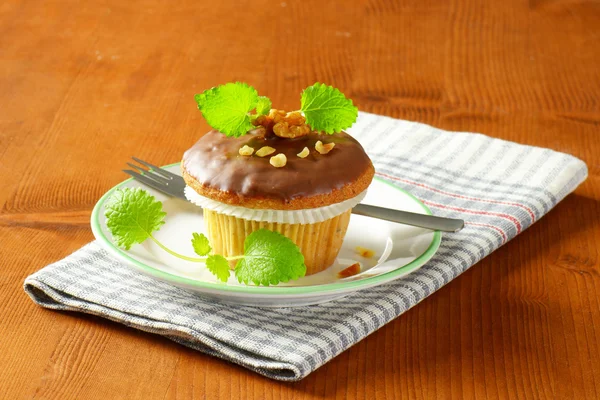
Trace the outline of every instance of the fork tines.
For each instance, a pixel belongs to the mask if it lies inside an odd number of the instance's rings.
[[[136,157],[131,158],[142,166],[127,162],[126,164],[133,169],[124,169],[123,171],[138,181],[144,183],[144,184],[167,194],[185,199],[184,191],[185,183],[182,177],[173,173]]]

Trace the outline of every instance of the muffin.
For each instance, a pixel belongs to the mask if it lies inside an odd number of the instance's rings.
[[[249,130],[236,135],[224,134],[216,128],[205,134],[184,154],[181,166],[183,177],[187,185],[186,194],[189,200],[203,207],[206,234],[215,252],[229,258],[244,254],[244,241],[249,234],[260,229],[276,231],[291,239],[302,252],[307,275],[322,271],[334,262],[340,250],[349,223],[351,210],[364,196],[374,176],[374,166],[359,142],[340,129],[337,133],[317,131],[310,127],[301,112],[287,112],[272,109],[269,113],[254,116]],[[211,126],[210,114],[199,106]],[[324,86],[314,85],[315,90],[324,90]]]

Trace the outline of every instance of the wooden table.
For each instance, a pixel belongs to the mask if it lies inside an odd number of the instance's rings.
[[[598,2],[549,0],[461,1],[408,0],[404,1],[256,1],[49,1],[5,0],[0,5],[0,346],[0,398],[89,399],[97,398],[150,399],[224,398],[282,399],[329,398],[350,399],[431,398],[600,398],[600,6]],[[361,110],[428,123],[445,129],[482,132],[487,135],[568,152],[588,162],[590,177],[578,190],[527,231],[420,304],[300,382],[283,384],[161,338],[86,315],[49,311],[34,305],[21,289],[25,277],[49,263],[66,256],[93,238],[88,222],[93,205],[105,191],[125,178],[120,169],[131,154],[163,164],[179,161],[183,151],[208,129],[194,102],[192,95],[217,84],[235,80],[247,81],[272,99],[278,108],[298,108],[300,90],[318,80],[333,84],[355,100]]]

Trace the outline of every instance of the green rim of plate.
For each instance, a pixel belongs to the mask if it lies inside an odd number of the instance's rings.
[[[105,236],[100,223],[100,211],[113,192],[134,179],[130,178],[113,187],[96,203],[91,215],[91,226],[95,237],[136,267],[149,274],[162,279],[179,284],[214,290],[247,294],[297,294],[330,293],[363,286],[372,286],[382,281],[391,281],[394,276],[407,274],[420,267],[435,254],[441,242],[441,231],[434,231],[434,236],[426,251],[413,261],[395,270],[379,275],[361,280],[309,286],[271,287],[253,286],[229,286],[225,283],[212,283],[183,277],[159,270],[143,263],[129,256],[127,252],[115,246],[109,238]],[[375,176],[374,179],[387,185],[403,193],[416,202],[428,215],[432,215],[430,209],[412,194],[399,187]],[[163,168],[169,168],[180,164],[179,162],[163,166]]]

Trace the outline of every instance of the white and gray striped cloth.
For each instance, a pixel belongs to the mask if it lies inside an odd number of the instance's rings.
[[[422,124],[363,113],[350,132],[361,141],[374,162],[378,175],[408,190],[430,207],[435,215],[465,218],[466,226],[460,233],[444,235],[440,249],[427,265],[405,278],[388,284],[356,293],[342,300],[316,306],[282,309],[260,309],[219,305],[201,300],[193,294],[141,274],[115,260],[94,241],[64,259],[42,269],[26,279],[25,290],[37,304],[48,308],[83,312],[101,316],[142,330],[159,334],[184,345],[244,366],[266,376],[281,380],[299,380],[421,301],[535,222],[586,179],[587,167],[581,160],[565,154],[495,139],[478,134],[447,132]]]

